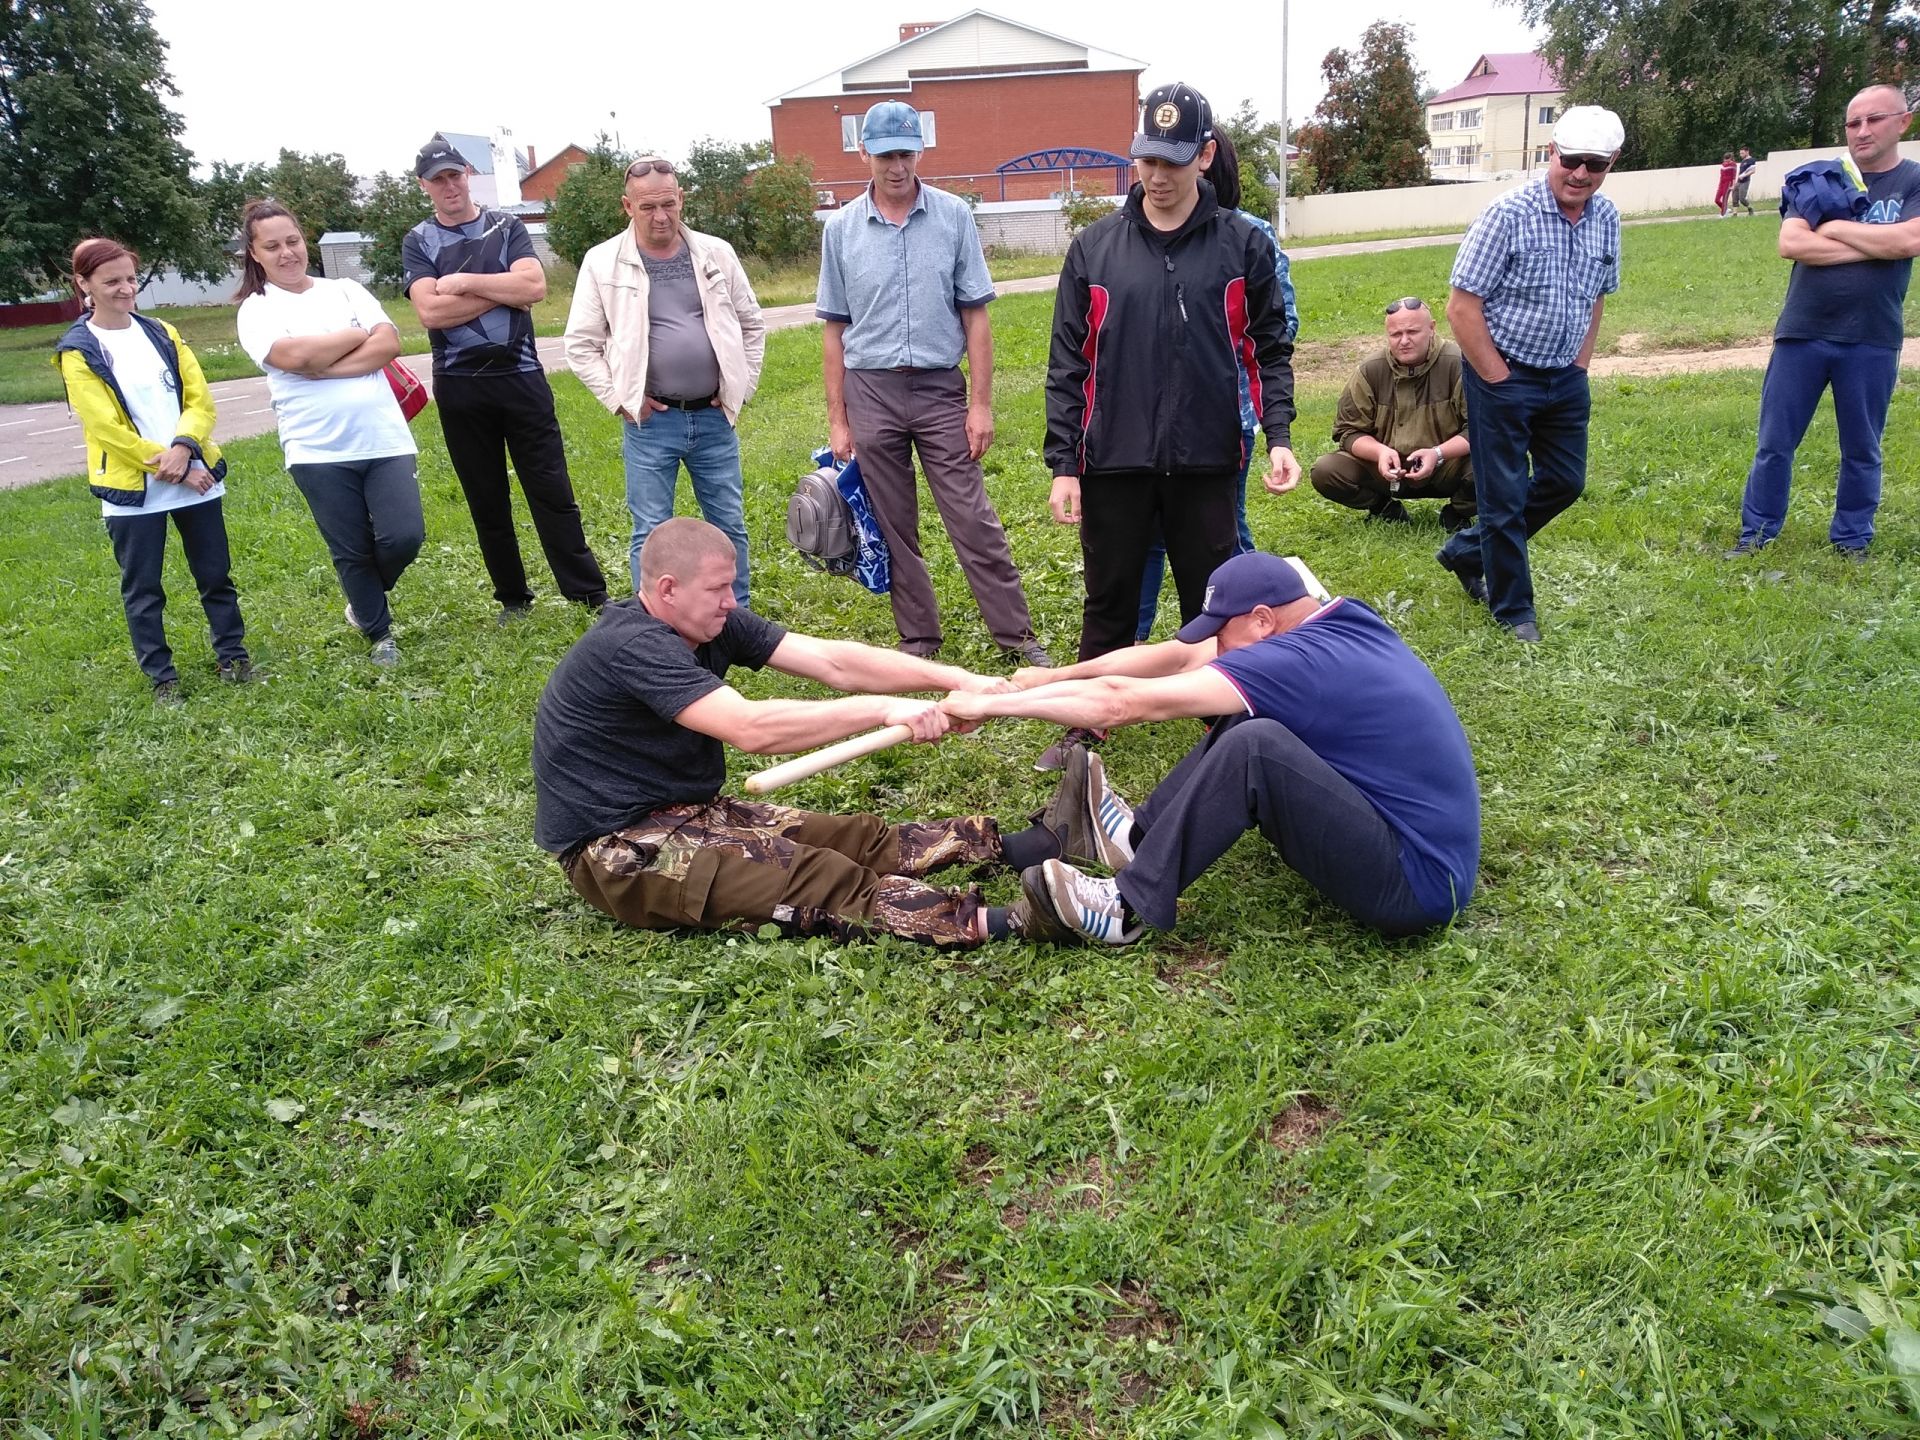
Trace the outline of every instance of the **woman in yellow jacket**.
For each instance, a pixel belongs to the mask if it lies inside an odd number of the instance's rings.
[[[73,280],[88,309],[59,340],[53,357],[86,440],[90,488],[99,499],[121,573],[123,603],[136,657],[160,704],[179,704],[179,679],[163,628],[162,570],[171,515],[208,620],[220,679],[237,684],[252,677],[236,590],[231,579],[229,546],[222,510],[226,464],[212,440],[215,408],[198,362],[172,326],[136,313],[138,256],[113,240],[92,237],[75,248]]]

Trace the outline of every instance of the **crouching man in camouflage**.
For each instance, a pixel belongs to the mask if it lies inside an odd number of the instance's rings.
[[[1000,691],[1010,683],[896,651],[794,633],[739,606],[733,594],[735,547],[722,530],[683,516],[655,527],[641,551],[638,597],[611,605],[557,665],[539,701],[533,738],[537,842],[558,857],[577,893],[620,922],[648,929],[777,924],[792,933],[826,933],[846,938],[878,931],[937,946],[972,946],[1000,937],[1069,938],[1034,888],[1012,908],[987,907],[977,889],[941,890],[920,878],[947,865],[1004,863],[1041,887],[1041,862],[1063,855],[1098,861],[1084,773],[1028,828],[1004,836],[993,818],[981,815],[892,825],[873,815],[830,815],[724,796],[725,743],[750,753],[779,754],[812,748],[881,725],[908,725],[917,741],[932,742],[955,726],[934,701],[897,698],[901,691]],[[850,693],[831,700],[746,699],[724,680],[734,665],[772,668]]]

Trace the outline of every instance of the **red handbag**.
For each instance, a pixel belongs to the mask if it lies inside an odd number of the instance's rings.
[[[384,366],[384,372],[405,419],[410,422],[429,404],[431,397],[426,387],[408,366],[397,359]]]

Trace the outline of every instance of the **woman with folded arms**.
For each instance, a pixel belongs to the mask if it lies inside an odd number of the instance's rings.
[[[398,662],[387,595],[424,543],[424,524],[413,436],[382,370],[399,352],[398,331],[373,296],[359,282],[309,275],[307,249],[299,224],[285,206],[256,199],[244,211],[245,250],[238,321],[240,345],[267,373],[287,467],[309,506],[328,548],[347,604],[345,618],[371,642],[370,659],[384,667]]]
[[[179,704],[179,677],[164,633],[162,576],[169,523],[177,530],[209,624],[219,675],[226,682],[245,682],[251,674],[222,510],[226,464],[211,439],[216,411],[198,362],[172,326],[137,313],[139,256],[112,239],[90,238],[77,245],[72,258],[73,282],[88,308],[56,345],[54,359],[85,437],[90,490],[98,496],[121,575],[123,603],[135,654],[159,705]]]

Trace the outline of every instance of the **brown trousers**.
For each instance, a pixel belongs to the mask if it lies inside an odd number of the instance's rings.
[[[724,796],[707,803],[664,807],[634,825],[592,841],[563,859],[570,883],[587,902],[625,924],[645,929],[753,927],[770,922],[793,934],[828,933],[847,940],[880,931],[936,946],[978,945],[973,926],[981,901],[977,889],[942,890],[914,878],[949,865],[996,861],[1002,856],[997,822],[985,815],[890,826],[872,814],[830,815]]]
[[[985,493],[982,466],[969,456],[965,430],[966,382],[958,368],[911,372],[847,370],[844,395],[861,474],[890,553],[892,609],[901,641],[918,646],[938,645],[942,635],[936,597],[920,544],[918,490],[912,454],[917,450],[932,496],[991,637],[1003,648],[1013,648],[1034,635],[1027,602],[1000,518]]]
[[[1310,474],[1311,484],[1323,496],[1345,506],[1371,511],[1385,508],[1391,499],[1408,500],[1447,499],[1442,518],[1454,529],[1470,521],[1477,511],[1471,455],[1444,461],[1431,481],[1417,484],[1403,481],[1398,492],[1391,492],[1375,465],[1341,450],[1320,456],[1313,463]]]

